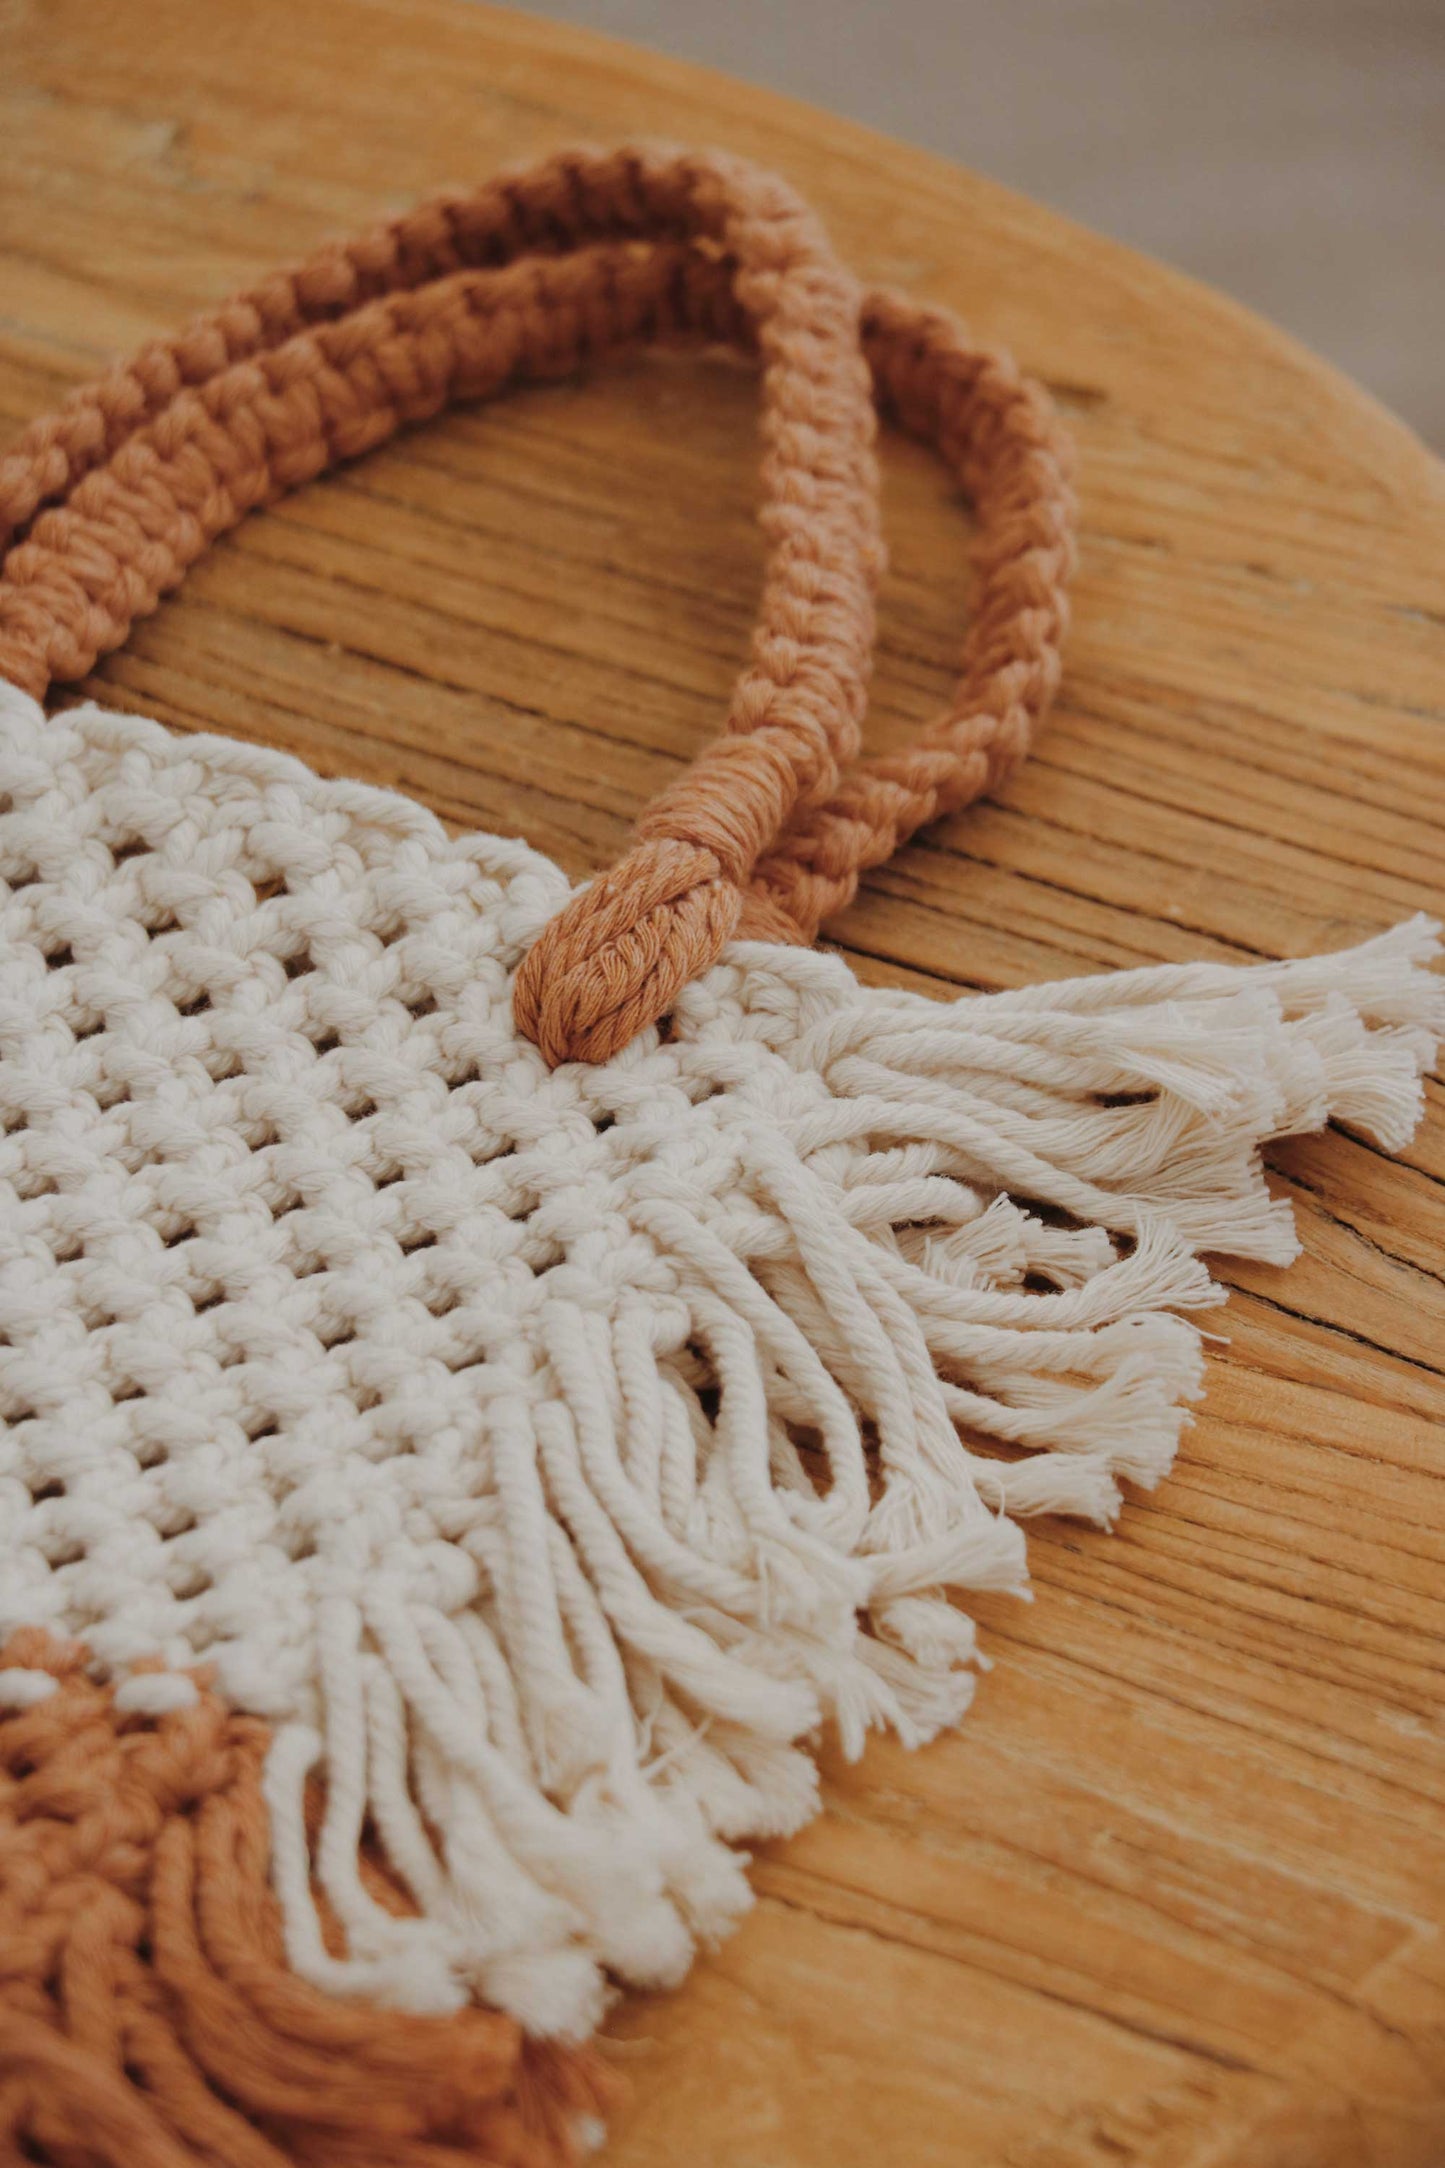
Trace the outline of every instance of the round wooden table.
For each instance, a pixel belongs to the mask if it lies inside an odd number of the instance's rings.
[[[636,2085],[605,2159],[618,2168],[1431,2168],[1445,2159],[1445,1435],[1445,1119],[1433,1084],[1431,1120],[1401,1164],[1337,1133],[1274,1154],[1306,1243],[1294,1269],[1239,1271],[1177,1473],[1109,1538],[1046,1522],[1034,1534],[1035,1603],[982,1605],[992,1670],[960,1735],[913,1757],[881,1742],[854,1768],[827,1757],[827,1814],[806,1834],[757,1858],[754,1915],[674,1996],[623,2004],[608,2029]],[[933,831],[878,877],[834,933],[868,979],[987,987],[1143,960],[1290,954],[1343,943],[1445,898],[1445,469],[1367,396],[1232,303],[967,173],[817,112],[614,44],[457,0],[7,0],[0,7],[0,421],[8,432],[106,359],[339,230],[567,139],[653,134],[725,144],[782,168],[816,201],[860,273],[948,302],[1050,385],[1082,449],[1083,551],[1064,691],[1034,759],[1003,797]],[[754,614],[753,384],[730,365],[638,363],[449,419],[298,497],[219,548],[89,689],[174,724],[215,726],[417,794],[453,821],[521,831],[578,872],[615,854],[635,810],[716,727]],[[941,694],[968,601],[965,515],[926,455],[894,445],[887,480],[892,548],[872,736],[886,744]]]

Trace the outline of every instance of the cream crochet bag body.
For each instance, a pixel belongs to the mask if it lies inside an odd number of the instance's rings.
[[[486,2002],[536,2036],[584,2039],[614,1983],[668,1984],[748,1903],[742,1840],[796,1830],[818,1803],[808,1739],[829,1725],[853,1755],[876,1725],[918,1744],[963,1715],[976,1677],[966,1591],[1025,1588],[1023,1518],[1044,1511],[1110,1522],[1123,1478],[1148,1487],[1167,1469],[1202,1371],[1192,1309],[1219,1301],[1200,1252],[1287,1262],[1296,1239],[1258,1164],[1259,1142],[1339,1118],[1394,1149],[1411,1135],[1443,1008],[1425,920],[1316,962],[1162,967],[948,1002],[859,987],[841,960],[771,937],[809,881],[827,909],[911,822],[992,782],[1047,693],[1062,611],[1034,623],[1067,567],[1067,500],[1038,398],[901,303],[863,307],[873,373],[910,420],[902,372],[971,367],[976,406],[914,414],[963,470],[1001,461],[999,411],[1029,419],[1009,517],[1038,500],[1056,557],[1026,530],[983,573],[1015,579],[1014,648],[973,658],[973,684],[1013,669],[1015,696],[959,706],[917,753],[849,775],[857,701],[836,691],[869,627],[847,584],[798,571],[869,483],[857,296],[787,192],[721,160],[562,161],[548,169],[549,240],[492,225],[466,264],[351,256],[355,290],[258,330],[141,388],[125,417],[52,433],[0,614],[0,1118],[0,1608],[5,1726],[38,1725],[76,1681],[122,1740],[189,1737],[204,1703],[252,1719],[286,1966],[325,1993],[438,2018]],[[457,393],[564,366],[628,337],[755,339],[769,373],[771,562],[762,639],[725,749],[650,815],[631,859],[585,892],[518,841],[448,834],[425,809],[255,747],[170,731],[88,704],[45,715],[45,684],[115,639],[231,517],[316,468]],[[163,2084],[132,2078],[154,2123],[114,2157],[210,2159]],[[101,2144],[58,2074],[28,2112]],[[243,489],[218,455],[261,416],[260,480]],[[437,362],[430,307],[490,344]],[[846,534],[863,591],[878,564],[870,513]],[[397,341],[434,365],[403,381]],[[559,172],[576,215],[557,238]],[[47,2024],[75,2034],[59,1989]]]

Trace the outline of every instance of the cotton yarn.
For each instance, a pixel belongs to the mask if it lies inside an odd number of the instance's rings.
[[[947,1002],[859,986],[843,962],[801,944],[896,839],[1001,777],[1053,690],[1070,548],[1066,469],[1041,398],[944,320],[853,290],[791,198],[722,160],[629,153],[560,161],[244,298],[31,430],[0,480],[16,541],[0,586],[0,1160],[0,1924],[20,1954],[0,1995],[0,2133],[43,2159],[157,2167],[566,2161],[596,2137],[607,2089],[582,2047],[619,1985],[668,1986],[748,1905],[744,1843],[796,1830],[818,1806],[811,1741],[826,1726],[853,1755],[876,1727],[919,1746],[966,1711],[979,1664],[968,1592],[1025,1590],[1024,1521],[1044,1511],[1104,1524],[1168,1468],[1203,1373],[1193,1310],[1221,1300],[1201,1253],[1288,1262],[1294,1228],[1261,1174],[1260,1143],[1340,1119],[1395,1150],[1410,1136],[1445,1014],[1436,929],[1420,918],[1340,955],[1252,967],[1173,965]],[[673,334],[758,347],[770,388],[771,600],[729,735],[643,820],[636,850],[585,890],[519,841],[447,834],[424,808],[270,752],[79,704],[47,718],[40,697],[56,669],[79,675],[248,507],[456,397]],[[895,760],[855,759],[876,551],[865,409],[873,391],[971,480],[984,508],[980,607],[948,714]],[[814,432],[788,406],[820,370],[830,388]]]

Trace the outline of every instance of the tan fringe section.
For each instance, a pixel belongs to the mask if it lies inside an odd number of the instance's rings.
[[[259,1780],[269,1732],[201,1688],[192,1705],[154,1716],[117,1710],[114,1690],[86,1677],[84,1650],[25,1630],[0,1653],[7,1705],[0,1707],[0,2159],[78,2168],[563,2168],[594,2132],[614,2086],[595,2054],[525,2041],[515,2021],[487,2008],[432,2018],[353,2005],[325,1995],[287,1971],[268,1873],[269,1836]],[[367,1869],[373,1896],[401,1911],[409,1908],[374,1863]]]

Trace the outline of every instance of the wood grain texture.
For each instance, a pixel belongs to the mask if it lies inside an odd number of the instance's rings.
[[[961,1735],[912,1758],[881,1742],[853,1769],[827,1760],[828,1815],[758,1861],[756,1914],[676,1995],[621,2007],[610,2029],[635,2094],[606,2158],[632,2168],[1438,2168],[1445,2156],[1445,1095],[1432,1084],[1430,1121],[1400,1165],[1339,1134],[1286,1146],[1273,1163],[1297,1206],[1307,1254],[1291,1272],[1241,1271],[1210,1363],[1209,1398],[1172,1479],[1110,1538],[1044,1523],[1035,1536],[1036,1601],[982,1606],[994,1668]],[[109,357],[335,232],[564,140],[649,133],[725,144],[778,165],[816,199],[858,270],[954,305],[1053,386],[1082,447],[1083,559],[1063,698],[1033,761],[1003,797],[939,828],[878,877],[835,933],[867,979],[985,987],[1146,959],[1291,953],[1346,942],[1445,895],[1445,471],[1364,395],[1232,304],[951,167],[819,114],[630,50],[454,0],[0,0],[0,428],[9,431]],[[639,363],[447,419],[246,526],[88,688],[180,726],[213,725],[416,794],[451,820],[522,832],[578,872],[615,852],[636,809],[718,725],[756,603],[753,385],[731,365]],[[964,515],[924,454],[896,445],[888,462],[889,574],[872,741],[894,741],[940,697],[968,599]]]

